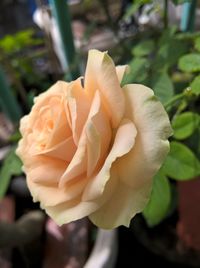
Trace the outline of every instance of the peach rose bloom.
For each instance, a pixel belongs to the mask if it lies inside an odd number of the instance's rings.
[[[83,77],[69,83],[60,80],[48,90],[37,97],[29,115],[22,118],[20,128],[22,136],[17,151],[24,164],[23,168],[27,176],[27,183],[34,200],[39,202],[48,215],[54,219],[57,224],[61,225],[88,216],[93,223],[102,228],[108,229],[123,225],[128,226],[133,216],[137,213],[142,211],[147,203],[151,192],[152,178],[159,169],[169,150],[168,137],[172,134],[168,116],[160,102],[156,98],[152,90],[142,85],[136,84],[130,84],[121,88],[120,84],[127,66],[115,67],[113,62],[106,52],[102,52],[90,49],[83,86]]]

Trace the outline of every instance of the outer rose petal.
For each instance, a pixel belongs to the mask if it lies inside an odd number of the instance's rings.
[[[90,214],[99,208],[99,204],[95,201],[91,202],[81,202],[80,198],[77,198],[70,201],[59,204],[56,206],[51,206],[43,207],[48,215],[52,218],[53,218],[55,222],[59,225],[65,224],[82,218],[89,215]]]
[[[123,225],[128,227],[132,218],[134,217],[136,213],[141,212],[144,208],[149,198],[149,190],[151,186],[147,184],[139,190],[135,190],[125,184],[116,177],[109,179],[112,180],[117,180],[116,184],[117,184],[116,188],[108,201],[96,211],[89,216],[90,220],[96,225],[101,228],[106,229],[112,229],[117,227]],[[113,191],[110,189],[106,191]],[[114,186],[109,186],[112,187]]]
[[[126,117],[131,119],[134,123],[138,131],[134,148],[122,159],[118,163],[118,170],[121,180],[128,185],[136,189],[144,186],[144,184],[148,183],[160,167],[169,150],[169,143],[167,139],[172,133],[172,131],[168,116],[160,102],[156,98],[152,90],[142,85],[132,84],[124,87],[124,91],[126,98]]]
[[[104,100],[108,113],[113,125],[113,127],[117,127],[121,120],[124,114],[125,105],[124,100],[124,96],[121,88],[119,82],[116,72],[115,66],[112,60],[107,53],[103,53],[99,51],[95,50],[90,50],[89,53],[86,71],[85,76],[85,88],[89,95],[93,96],[96,90],[99,90],[102,95],[102,99]]]
[[[56,83],[51,86],[48,90],[40,94],[36,97],[34,99],[34,107],[33,105],[32,110],[39,110],[40,108],[45,106],[48,101],[49,97],[53,97],[58,96],[60,97],[63,96],[64,92],[65,92],[69,89],[68,88],[69,83],[64,81],[57,81]]]
[[[72,221],[77,220],[86,216],[88,216],[92,213],[98,210],[109,198],[112,194],[116,186],[116,181],[113,180],[108,182],[109,185],[104,192],[103,196],[95,200],[87,201],[85,201],[81,200],[81,195],[76,198],[75,198],[70,201],[61,203],[55,206],[44,206],[45,210],[49,216],[53,218],[58,225],[60,225],[68,223]],[[111,178],[112,176],[113,171],[111,169]]]

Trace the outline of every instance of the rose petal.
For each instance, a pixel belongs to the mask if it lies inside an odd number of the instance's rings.
[[[122,182],[116,176],[115,178],[111,178],[111,180],[117,180],[117,186],[114,191],[110,199],[102,206],[96,211],[89,216],[90,220],[97,226],[104,229],[110,229],[115,228],[121,225],[127,226],[128,227],[132,218],[136,215],[135,214],[142,211],[147,203],[149,197],[151,186],[147,185],[139,190],[135,190],[128,186]],[[108,192],[113,189],[107,189]]]
[[[29,132],[32,131],[32,128],[30,128],[29,123],[29,116],[27,115],[23,117],[22,117],[20,121],[20,125],[19,129],[21,134],[22,134],[22,136],[26,135],[28,131]]]
[[[136,129],[133,123],[128,119],[123,119],[117,131],[115,138],[114,143],[110,152],[107,157],[103,166],[98,174],[90,180],[84,191],[82,198],[82,200],[86,201],[95,199],[97,198],[103,193],[105,185],[110,178],[110,170],[112,165],[116,160],[118,158],[123,156],[129,152],[132,148],[134,144],[136,135],[137,133]]]
[[[68,164],[64,161],[59,160],[57,159],[44,156],[35,156],[37,157],[33,157],[29,158],[30,162],[26,163],[26,172],[29,177],[33,182],[37,183],[41,183],[47,185],[54,185],[58,183],[60,178],[64,172],[67,167]]]
[[[61,176],[59,184],[59,188],[60,188],[64,187],[65,183],[66,183],[74,179],[84,173],[86,173],[87,158],[86,157],[86,137],[85,133],[82,134],[85,134],[81,136],[77,150],[74,155],[69,165],[63,175]]]
[[[151,179],[160,167],[169,150],[169,143],[167,139],[172,133],[172,132],[168,116],[160,102],[156,98],[152,90],[142,85],[132,84],[124,87],[124,91],[126,98],[126,117],[133,121],[138,131],[134,148],[122,159],[117,163],[119,175],[123,182],[130,186],[135,188],[135,189],[140,187]]]
[[[101,137],[95,126],[93,122],[92,121],[87,124],[86,132],[87,138],[87,177],[91,176],[98,162],[100,156],[101,148]]]
[[[93,201],[85,201],[81,200],[81,195],[73,200],[59,204],[55,206],[48,206],[44,207],[48,215],[54,219],[58,225],[62,225],[62,224],[71,222],[72,221],[77,220],[89,215],[101,207],[108,199],[113,192],[115,188],[115,182],[113,179],[110,183],[110,181],[108,182],[108,186],[103,196],[100,197],[100,198]],[[110,172],[113,174],[114,170]]]
[[[47,149],[41,152],[36,155],[44,155],[52,157],[57,158],[64,161],[70,162],[73,157],[75,153],[77,148],[72,137],[70,137],[68,138],[62,142],[57,144],[57,145],[49,149]]]
[[[89,95],[93,96],[95,91],[99,90],[110,118],[114,127],[118,126],[122,118],[124,113],[125,105],[123,93],[120,87],[119,82],[114,64],[112,60],[107,53],[103,53],[96,50],[90,50],[86,69],[85,78],[85,88]]]
[[[55,222],[59,225],[65,224],[82,218],[89,215],[90,214],[96,210],[99,206],[100,205],[94,202],[81,202],[80,198],[75,198],[77,199],[71,200],[72,201],[62,203],[56,206],[50,206],[44,207],[47,214],[54,219]]]
[[[68,105],[71,121],[72,132],[75,143],[77,146],[80,137],[89,112],[90,106],[91,105],[88,97],[83,89],[81,85],[81,80],[80,78],[75,81],[70,83],[69,85],[69,89],[67,95]]]
[[[78,181],[75,183],[67,186],[67,187],[60,188],[59,189],[57,184],[53,185],[46,185],[41,183],[37,183],[32,180],[31,174],[28,174],[27,179],[27,183],[28,185],[34,200],[34,202],[38,202],[37,201],[41,202],[41,206],[43,207],[50,206],[55,206],[61,203],[70,201],[79,196],[82,192],[84,188],[86,183],[87,183],[86,178],[82,177],[83,178],[80,177]]]
[[[60,109],[61,109],[59,114],[57,115],[57,119],[54,123],[55,125],[52,131],[47,140],[46,149],[49,149],[64,141],[71,136],[71,130],[68,124],[66,114],[63,107],[63,103],[61,103],[60,106],[61,106]]]
[[[52,97],[58,96],[61,97],[66,90],[67,92],[68,84],[68,83],[64,81],[58,81],[46,91],[40,94],[36,97],[34,99],[34,104],[32,108],[32,110],[40,110],[40,108],[44,106],[48,103],[49,99],[52,95]]]
[[[121,83],[126,72],[128,71],[129,67],[128,65],[118,65],[120,66],[116,66],[116,71],[119,83]]]
[[[111,140],[111,128],[108,119],[105,114],[98,91],[97,90],[95,94],[96,102],[94,100],[94,111],[92,111],[93,107],[91,110],[91,119],[89,118],[86,126],[87,144],[87,176],[90,177],[94,171],[98,166],[102,164],[102,162],[107,154]],[[98,106],[98,110],[95,111],[95,110]]]
[[[100,97],[98,91],[95,94],[87,120],[84,127],[85,131],[84,130],[82,134],[78,145],[77,150],[73,158],[65,172],[61,178],[59,185],[59,187],[63,187],[65,183],[75,178],[85,172],[86,174],[87,170],[87,161],[88,161],[86,152],[86,148],[88,148],[87,145],[89,146],[89,143],[87,143],[87,136],[91,137],[89,132],[93,129],[90,129],[91,122],[94,120],[95,124],[98,128],[99,133],[104,133],[102,134],[107,135],[106,140],[102,139],[101,143],[103,147],[102,152],[109,146],[107,144],[110,140],[111,134],[108,122],[106,120],[103,116],[101,109],[102,109],[101,104]],[[94,163],[92,164],[90,160],[90,172],[95,167]],[[97,159],[93,161],[98,161],[99,158],[96,158]],[[97,152],[97,156],[98,154],[100,155],[101,154]]]

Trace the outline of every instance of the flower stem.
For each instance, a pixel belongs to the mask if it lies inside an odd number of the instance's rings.
[[[164,104],[165,109],[169,108],[171,106],[177,101],[183,98],[184,96],[185,98],[185,92],[178,94],[171,98],[169,101]]]

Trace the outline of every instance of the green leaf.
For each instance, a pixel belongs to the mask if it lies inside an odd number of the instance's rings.
[[[162,103],[166,103],[174,94],[174,88],[171,80],[169,76],[166,72],[161,72],[163,73],[157,73],[153,79],[152,83],[151,85],[155,93],[155,94]]]
[[[9,35],[7,35],[2,39],[0,41],[0,47],[3,51],[4,50],[5,53],[11,53],[14,49],[15,51],[15,38],[14,40],[13,36]]]
[[[15,153],[15,148],[13,148],[8,154],[4,160],[2,167],[0,171],[0,199],[4,196],[6,192],[10,182],[11,177],[14,175],[19,175],[22,173],[21,166],[22,168],[22,163]]]
[[[136,45],[132,50],[132,54],[136,56],[143,56],[148,55],[153,51],[155,43],[154,45],[154,42],[151,40],[146,40],[144,41],[143,41]]]
[[[194,43],[195,48],[199,53],[200,51],[200,37],[199,37],[195,39],[195,45]]]
[[[143,214],[148,225],[152,227],[160,223],[168,214],[168,210],[170,206],[171,197],[171,193],[170,186],[168,179],[160,170],[155,176],[154,179],[152,191],[150,200],[143,212]]]
[[[21,138],[22,137],[20,132],[19,131],[18,129],[17,131],[12,134],[9,138],[9,141],[15,143],[17,143]]]
[[[174,38],[174,36],[177,30],[177,27],[175,26],[171,26],[173,27],[168,28],[165,30],[163,32],[159,40],[159,47],[161,47],[167,43]]]
[[[180,40],[185,41],[189,40],[189,41],[193,40],[198,37],[199,37],[200,32],[198,31],[194,31],[196,32],[184,32],[178,33],[176,34],[176,38]]]
[[[172,35],[173,32],[170,33],[172,34],[168,36],[169,40],[168,38],[167,40],[167,35],[163,35],[159,42],[160,45],[158,46],[160,47],[156,56],[154,70],[156,69],[159,70],[166,70],[170,67],[176,65],[180,57],[184,55],[188,49],[188,45],[187,42],[182,42],[181,40],[175,39],[176,38]]]
[[[175,117],[172,122],[172,127],[174,131],[174,137],[177,139],[185,139],[192,135],[198,126],[200,122],[200,118],[198,114],[190,112],[185,112]]]
[[[192,54],[188,54],[181,57],[179,61],[178,65],[180,69],[181,70],[185,72],[195,72],[200,71],[200,54],[194,53],[190,53]]]
[[[194,154],[188,147],[181,143],[173,141],[170,145],[170,152],[167,157],[163,167],[164,172],[170,177],[176,180],[185,181],[183,180],[188,180],[192,179],[197,176],[200,175],[200,163],[196,156]]]
[[[147,74],[148,62],[146,58],[135,57],[129,64],[130,71],[127,75],[126,73],[123,79],[122,84],[123,85],[130,83],[142,83],[145,79],[147,76]]]
[[[191,88],[191,92],[196,95],[198,95],[196,96],[200,95],[200,75],[196,77],[195,78],[192,82],[190,86]]]

